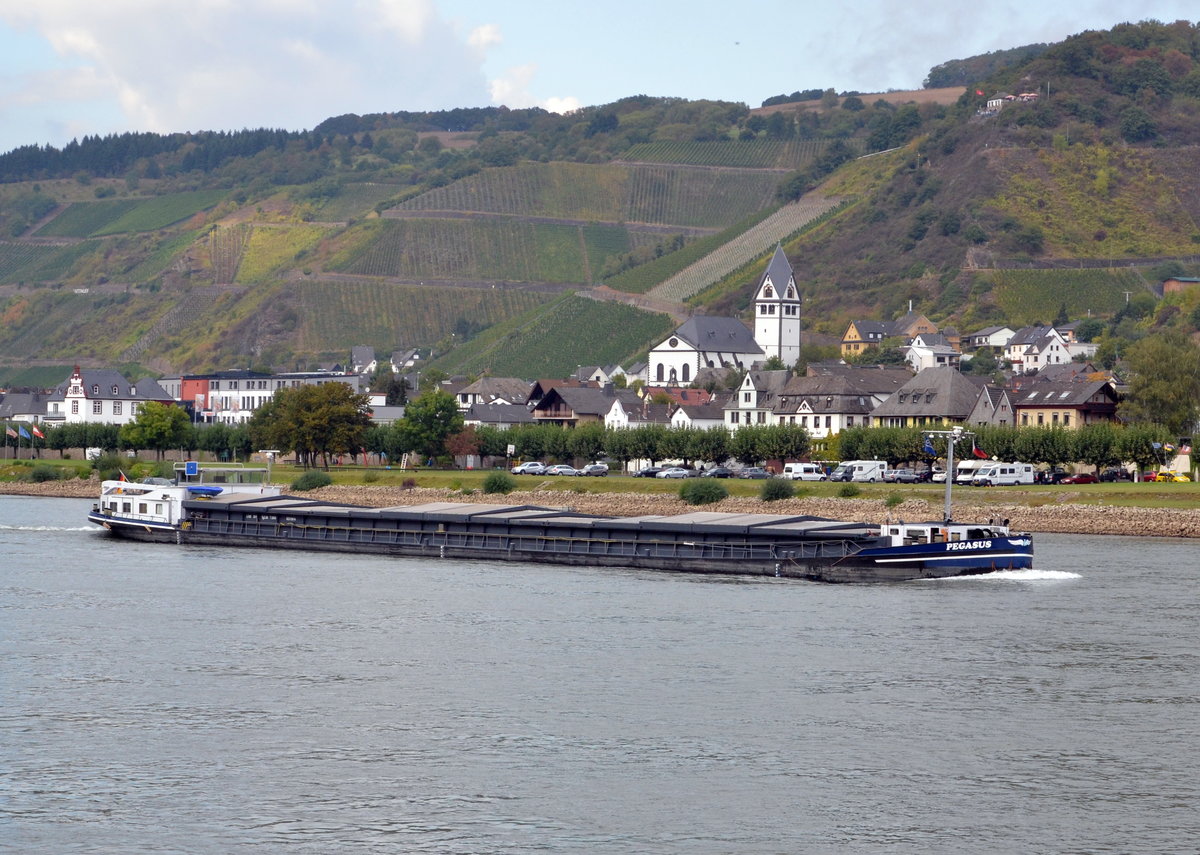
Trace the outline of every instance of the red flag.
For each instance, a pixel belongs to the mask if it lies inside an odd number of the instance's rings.
[[[975,94],[978,96],[983,96],[984,94],[983,90],[977,89]]]
[[[33,436],[38,437],[36,438],[45,439],[44,435],[36,425],[33,425],[31,428]]]
[[[988,459],[988,454],[982,450],[977,447],[973,446],[972,449],[972,454],[977,458],[984,459]]]
[[[125,475],[123,471],[119,471],[119,479],[117,480],[124,482],[128,480]]]

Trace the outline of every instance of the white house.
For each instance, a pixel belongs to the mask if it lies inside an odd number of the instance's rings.
[[[735,318],[694,316],[678,328],[670,337],[651,349],[648,359],[646,383],[655,384],[686,385],[693,381],[701,368],[748,368],[754,363],[764,360],[764,353],[744,324]]]
[[[916,373],[926,368],[944,366],[958,367],[961,362],[961,354],[955,350],[946,337],[939,333],[923,333],[914,337],[905,350],[905,359]]]
[[[145,379],[133,385],[118,372],[106,369],[81,369],[76,365],[71,376],[54,391],[47,401],[46,421],[53,423],[101,423],[123,425],[134,420],[141,405],[150,401],[168,404],[174,403],[169,394],[154,381]]]

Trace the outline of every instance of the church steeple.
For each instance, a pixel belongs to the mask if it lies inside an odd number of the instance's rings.
[[[800,357],[800,297],[795,281],[791,265],[779,244],[757,286],[755,297],[755,315],[754,334],[756,342],[763,350],[767,357],[777,356],[790,368]]]

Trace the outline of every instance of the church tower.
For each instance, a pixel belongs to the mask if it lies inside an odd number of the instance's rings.
[[[754,336],[756,342],[764,351],[766,358],[777,355],[787,367],[793,366],[800,357],[801,332],[800,299],[790,263],[779,244],[758,285],[754,299],[755,309]]]

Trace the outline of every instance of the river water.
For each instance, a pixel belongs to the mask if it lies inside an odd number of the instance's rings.
[[[1200,852],[1200,656],[1200,543],[1123,537],[1037,536],[1037,570],[965,579],[872,586],[832,586],[776,579],[739,580],[599,569],[195,548],[115,542],[85,526],[86,501],[0,496],[0,851],[30,853],[391,853]]]

